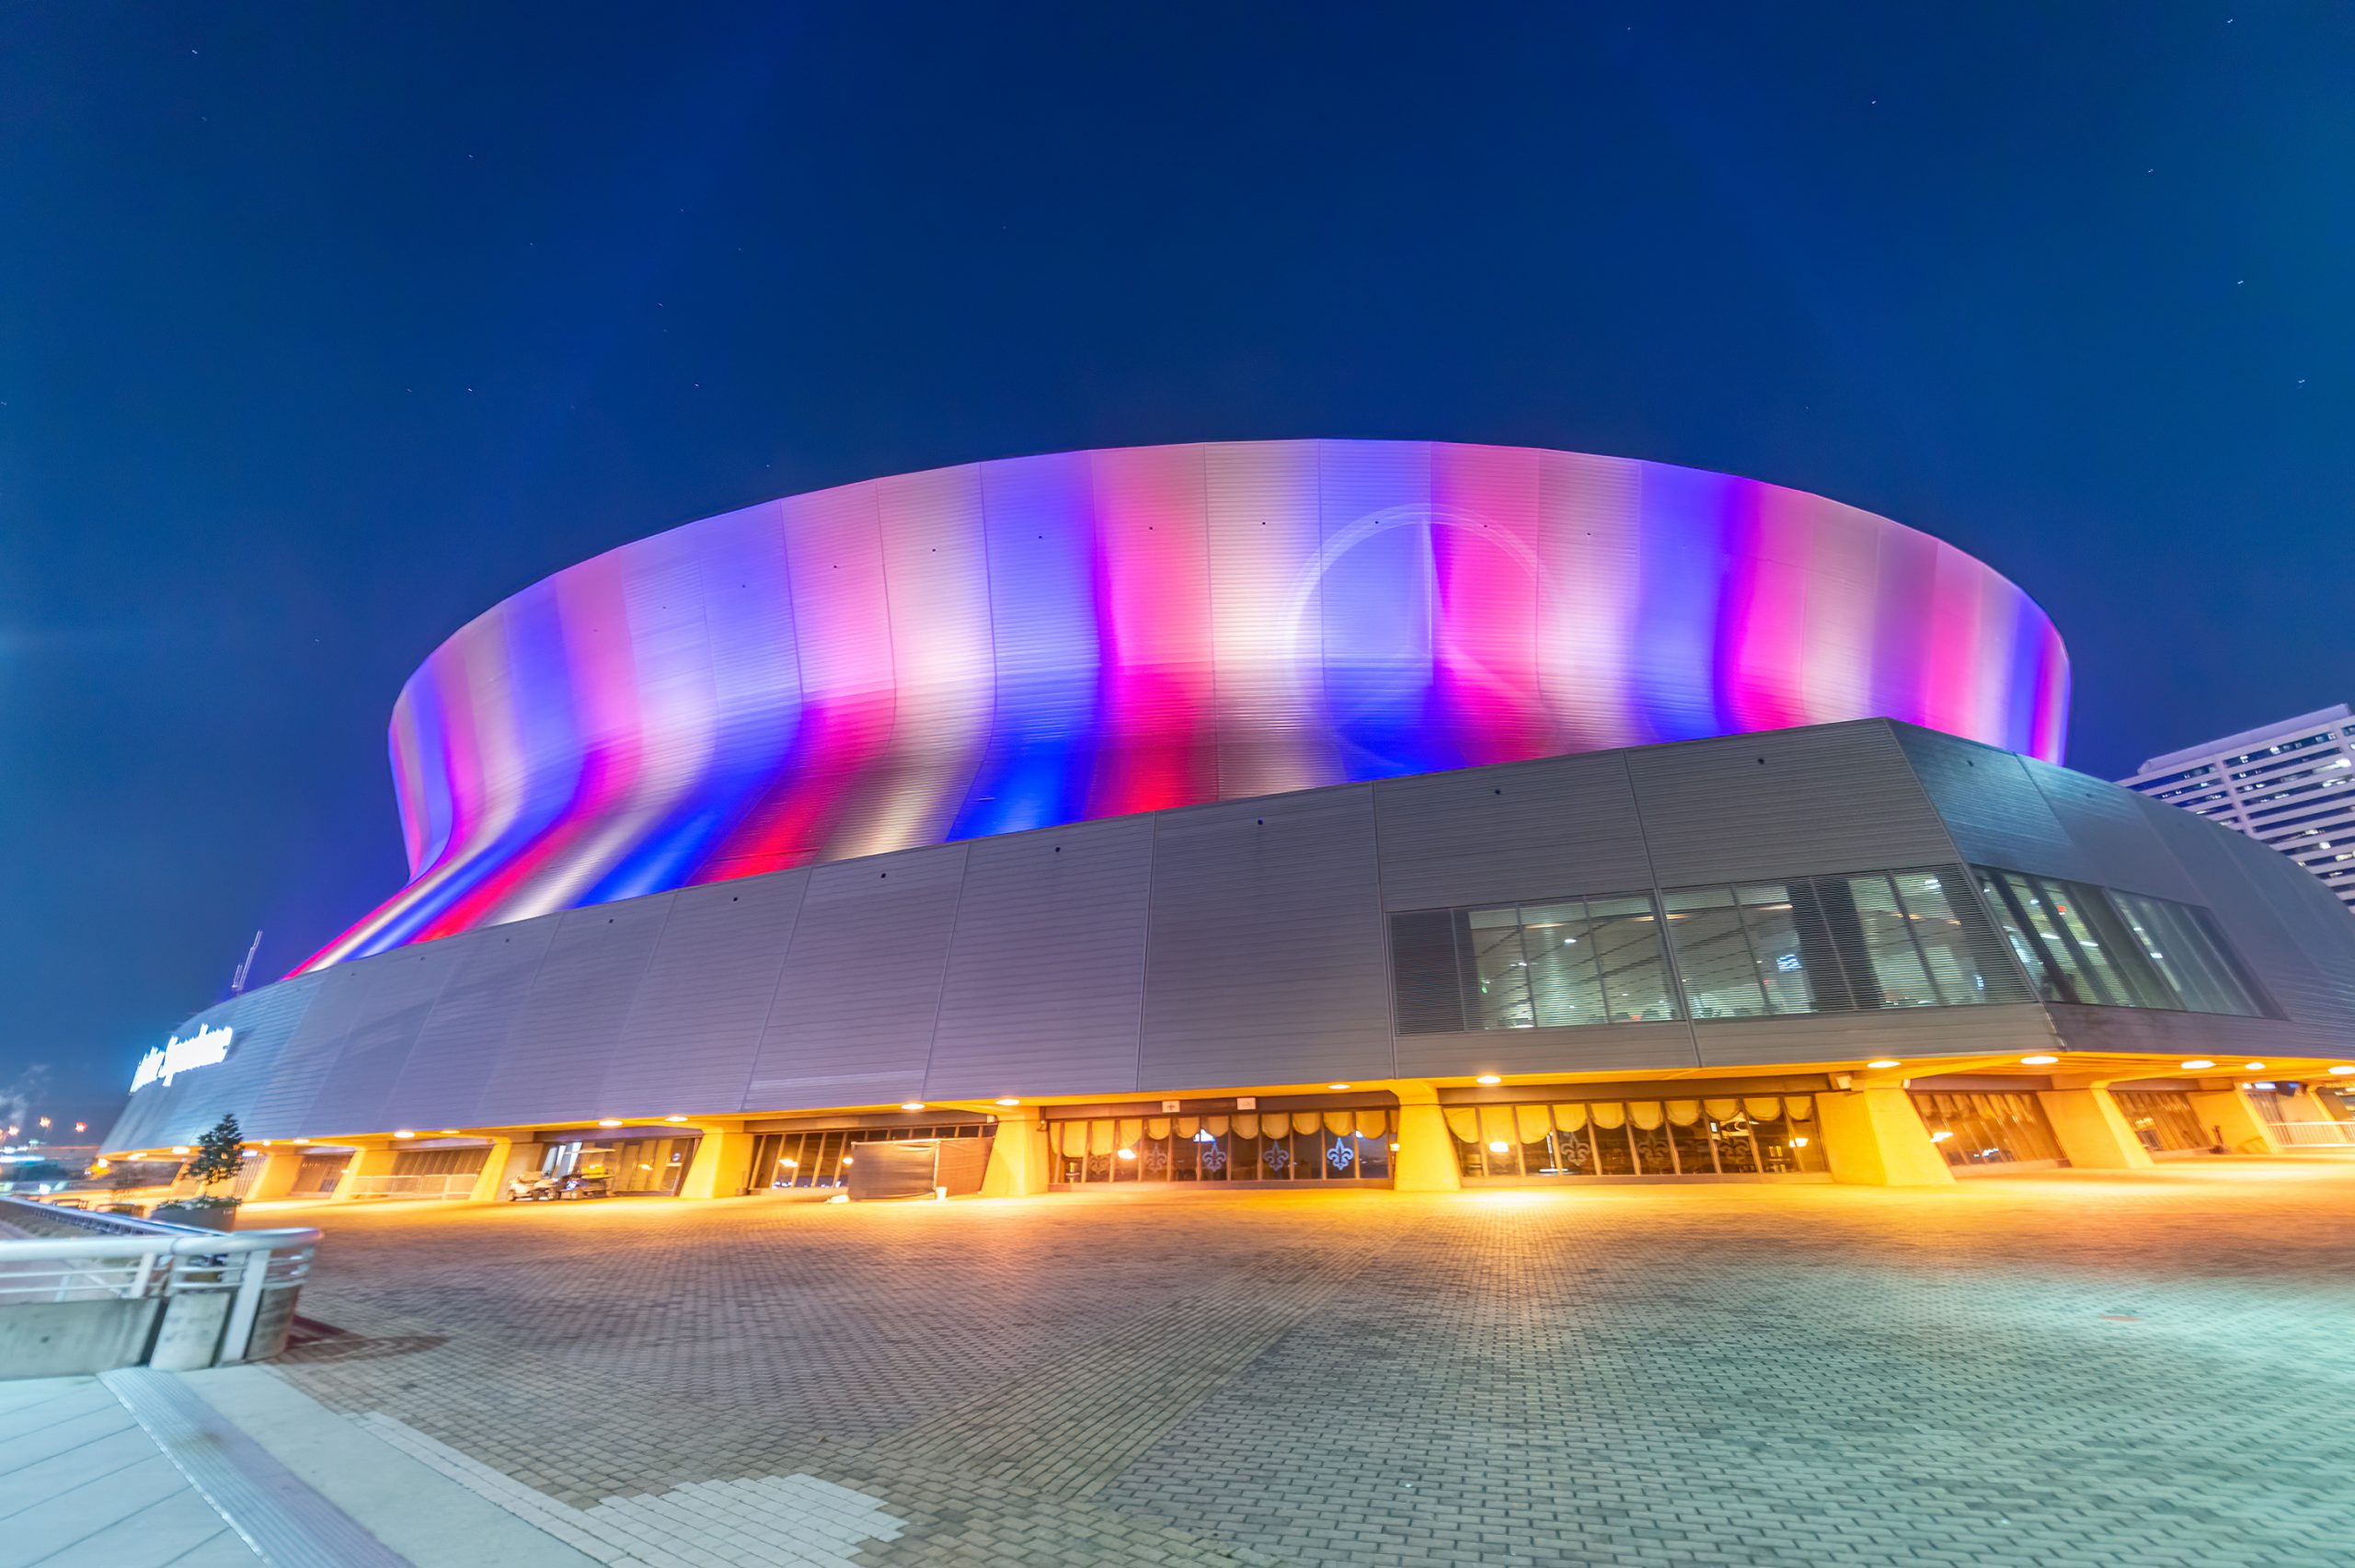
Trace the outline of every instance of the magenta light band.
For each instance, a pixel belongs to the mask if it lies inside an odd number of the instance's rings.
[[[1310,786],[1623,746],[1886,715],[2057,761],[2066,720],[2068,660],[2051,623],[2017,587],[1953,547],[1859,509],[1763,483],[1638,461],[1497,446],[1313,441],[1111,450],[1007,460],[864,482],[745,509],[623,546],[528,588],[454,634],[409,680],[392,716],[391,758],[412,881],[304,966],[305,969],[469,929],[680,887],[940,841]]]

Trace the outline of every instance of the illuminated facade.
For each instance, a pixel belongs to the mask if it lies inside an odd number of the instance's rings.
[[[477,927],[706,882],[1006,831],[1446,769],[1881,715],[2057,761],[2066,711],[2067,661],[2052,625],[2019,589],[1953,547],[1859,509],[1772,485],[1643,462],[1522,449],[1424,442],[1284,441],[1113,450],[1000,461],[859,483],[702,521],[609,552],[518,593],[454,635],[415,674],[396,705],[390,742],[412,883],[305,965],[307,968]]]
[[[2036,1161],[2125,1165],[2208,1146],[2269,1147],[2303,1082],[2333,1083],[2355,1013],[2355,924],[2296,866],[2207,822],[2058,767],[2068,668],[2054,629],[2019,589],[1954,549],[1855,509],[1763,484],[1626,460],[1439,443],[1269,442],[1077,452],[872,481],[731,513],[617,549],[517,594],[438,648],[399,698],[391,749],[413,880],[295,974],[186,1022],[107,1141],[124,1155],[188,1141],[226,1110],[261,1144],[259,1195],[560,1196],[533,1173],[615,1191],[794,1192],[952,1165],[997,1193],[1135,1181],[1453,1185],[1654,1177],[1910,1182]]]

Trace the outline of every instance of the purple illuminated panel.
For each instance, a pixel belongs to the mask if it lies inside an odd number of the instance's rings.
[[[679,887],[961,838],[1368,778],[1883,715],[2057,761],[2065,717],[2068,661],[2051,623],[2016,586],[1954,548],[1855,508],[1758,482],[1631,460],[1446,443],[1296,441],[1115,450],[1011,460],[870,481],[761,505],[626,545],[531,587],[460,630],[413,675],[394,711],[390,748],[412,882],[304,967],[309,968],[455,932]]]

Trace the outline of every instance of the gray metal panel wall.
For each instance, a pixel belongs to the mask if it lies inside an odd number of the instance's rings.
[[[1666,887],[1722,883],[1791,874],[1876,869],[1946,862],[1952,857],[1951,841],[1883,720],[1684,743],[1625,752],[1658,883]]]
[[[356,1133],[381,1128],[387,1099],[455,965],[448,948],[431,942],[386,955],[366,971],[362,1006],[303,1118],[305,1132]]]
[[[603,1099],[628,1115],[710,1113],[741,1109],[809,880],[804,870],[680,889],[631,1007],[604,1082]]]
[[[1932,1057],[2045,1051],[2052,1047],[2056,1038],[2040,1005],[1993,1003],[1963,1006],[1896,1008],[1700,1023],[1694,1026],[1702,1064],[1712,1067],[1866,1060],[1885,1058],[1910,1061]]]
[[[219,1064],[178,1076],[171,1084],[153,1083],[134,1093],[99,1147],[113,1150],[190,1142],[226,1113],[236,1113],[248,1138],[281,1136],[257,1122],[256,1112],[275,1073],[284,1065],[285,1047],[293,1036],[325,977],[306,975],[263,988],[206,1010],[171,1033],[186,1039],[196,1029],[227,1024],[234,1031],[229,1056]]]
[[[1014,1092],[1037,1094],[1132,1091],[1136,1087],[1154,819],[1138,816],[972,842],[924,1092],[929,1099],[985,1098]]]
[[[1140,1088],[1196,1088],[1388,1076],[1394,1064],[1384,938],[1380,913],[1372,790],[1360,785],[1191,809],[1157,818]]]
[[[362,965],[340,965],[320,973],[312,1001],[281,1053],[281,1061],[254,1104],[251,1120],[257,1137],[310,1136],[315,1130],[307,1116],[353,1022],[361,1015],[373,984],[369,970]]]
[[[2093,858],[2076,845],[2018,756],[1908,725],[1892,724],[1893,733],[1965,859],[1972,863],[2045,873],[2069,878],[2098,881]]]
[[[1615,754],[1601,753],[1380,782],[1373,785],[1379,830],[1384,906],[1388,910],[1430,909],[1641,889],[1651,883],[1641,827],[1625,762]]]
[[[1691,1027],[1679,1022],[1593,1026],[1490,1030],[1452,1034],[1400,1036],[1397,1042],[1398,1071],[1401,1076],[1458,1076],[1485,1074],[1535,1074],[1690,1068],[1699,1065]]]
[[[567,1086],[561,1097],[576,1104],[600,1094],[627,1013],[670,910],[672,895],[664,895],[567,911],[558,916],[547,952],[533,980],[528,1001],[509,1032],[499,1066],[486,1085],[476,1114],[487,1125],[506,1125],[536,1119],[549,1112],[554,1084]],[[647,1107],[591,1102],[580,1115],[620,1116],[643,1112]]]
[[[2059,1036],[2072,1050],[2105,1053],[2149,1053],[2216,1061],[2220,1073],[2240,1074],[2246,1062],[2290,1056],[2329,1055],[2347,1049],[2346,1032],[2292,1022],[2136,1009],[2055,1004],[2050,1011]]]
[[[747,1104],[765,1110],[894,1102],[920,1095],[969,846],[961,843],[822,865],[813,870],[751,1081]]]
[[[2081,773],[2028,759],[2018,760],[2062,829],[2093,868],[2093,882],[2180,901],[2199,902],[2196,886],[2148,816],[2151,803],[2131,790]]]
[[[385,1112],[391,1124],[415,1127],[477,1126],[483,1088],[503,1060],[510,1031],[529,997],[532,979],[546,955],[557,921],[554,916],[481,930],[447,940],[460,961],[434,1010]],[[546,1086],[552,1103],[568,1098],[574,1086],[560,1081]],[[331,976],[356,965],[343,965],[328,971]],[[379,957],[356,961],[357,965],[375,964]],[[391,1130],[382,1120],[372,1130]]]

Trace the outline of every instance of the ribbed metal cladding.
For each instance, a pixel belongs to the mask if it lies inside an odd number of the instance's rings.
[[[1147,901],[1155,823],[1147,816],[977,841],[971,846],[924,1092],[927,1099],[991,1098],[1012,1091],[1034,1095],[1134,1090],[1146,956]]]
[[[1890,727],[1963,858],[1971,863],[2038,870],[2074,879],[2098,881],[2095,858],[2074,841],[2019,756],[1902,723]]]
[[[1165,817],[1156,825],[1140,1087],[1182,1089],[1390,1076],[1394,1060],[1369,788],[1359,786],[1208,807]]]
[[[929,1053],[969,847],[959,844],[819,867],[812,872],[752,1078],[749,1101],[766,1105],[894,1103],[919,1094]]]
[[[570,1080],[592,1110],[606,1116],[639,1108],[605,1104],[603,1091],[628,1011],[670,910],[672,895],[568,912],[559,918],[546,956],[534,976],[527,1002],[511,1027],[500,1065],[484,1088],[476,1116],[493,1125],[530,1120],[546,1102],[546,1083],[556,1075]]]
[[[669,915],[629,1010],[599,1099],[623,1116],[733,1108],[741,1104],[765,1024],[779,991],[781,976],[809,879],[805,871],[681,889],[672,898]]]
[[[2072,841],[2094,866],[2092,880],[2103,886],[2146,893],[2183,902],[2200,903],[2198,887],[2151,820],[2148,802],[2131,792],[2086,775],[2028,759],[2016,759]]]
[[[364,1120],[339,1127],[313,1123],[272,1124],[275,1135],[331,1131],[385,1130],[392,1127],[477,1126],[484,1087],[504,1061],[511,1030],[530,998],[533,979],[547,953],[557,921],[552,919],[464,935],[432,946],[446,946],[455,966],[392,1094]],[[563,1076],[567,1101],[585,1100],[581,1083]]]
[[[1647,886],[1652,877],[1627,769],[1616,754],[1595,754],[1386,781],[1375,784],[1384,908],[1401,910],[1549,897]]]
[[[408,955],[409,962],[382,967],[372,975],[350,1028],[304,1117],[308,1125],[337,1128],[364,1129],[385,1102],[455,966],[451,954],[424,949]]]
[[[1881,868],[1934,862],[1950,856],[1949,839],[1883,720],[1686,743],[1623,752],[1638,804],[1655,881],[1662,887],[1809,871]]]

